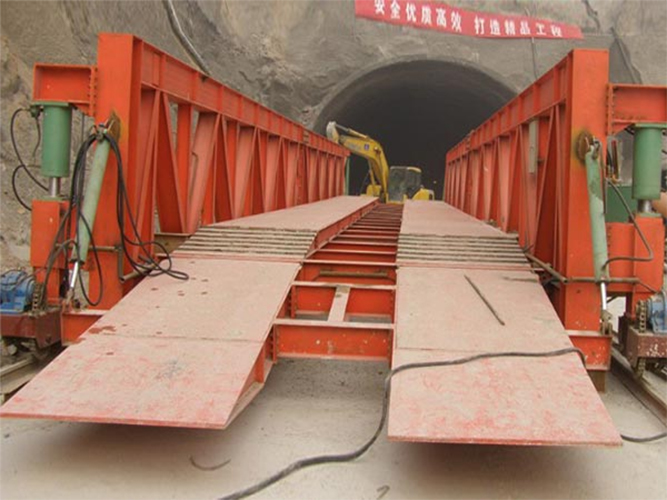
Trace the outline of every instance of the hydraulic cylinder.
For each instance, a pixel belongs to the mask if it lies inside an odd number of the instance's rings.
[[[99,139],[97,143],[81,210],[81,216],[79,219],[77,229],[77,243],[72,257],[75,263],[70,279],[70,289],[73,289],[76,283],[81,264],[85,263],[86,261],[93,229],[108,158],[110,150],[110,144],[108,140],[104,139]]]
[[[602,186],[601,170],[599,160],[599,145],[592,146],[585,156],[585,162],[587,178],[589,209],[593,253],[594,269],[594,275],[596,280],[600,281],[601,301],[602,310],[606,311],[607,306],[606,302],[607,296],[606,284],[605,280],[609,277],[608,269],[606,265],[608,258],[608,250]]]
[[[639,206],[640,211],[650,210],[649,200],[655,200],[660,198],[661,182],[661,166],[662,132],[667,124],[636,124],[635,129],[633,156],[634,164],[632,197],[640,201]]]
[[[72,109],[69,104],[60,102],[40,102],[35,105],[43,108],[43,127],[41,174],[49,179],[49,195],[56,198],[59,194],[60,179],[69,177],[70,169],[71,128],[72,118]]]

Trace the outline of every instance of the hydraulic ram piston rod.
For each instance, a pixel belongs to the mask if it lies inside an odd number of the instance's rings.
[[[93,229],[108,158],[110,150],[110,142],[101,134],[96,147],[90,173],[90,178],[86,190],[77,227],[77,239],[72,258],[74,262],[74,266],[69,283],[69,291],[72,292],[76,284],[81,264],[86,262],[91,236]]]

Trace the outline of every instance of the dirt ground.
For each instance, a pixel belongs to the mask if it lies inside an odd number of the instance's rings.
[[[216,498],[253,483],[296,459],[313,454],[347,451],[365,440],[373,432],[379,415],[384,366],[376,363],[358,364],[347,362],[281,361],[271,374],[264,390],[226,431],[212,431],[13,420],[2,420],[0,495],[1,499],[105,499],[130,498],[153,499]],[[621,448],[552,448],[416,444],[388,442],[384,436],[366,455],[353,463],[322,466],[299,472],[253,498],[282,498],[409,499],[491,498],[562,499],[569,498],[608,499],[667,499],[667,441],[644,445],[627,443]],[[662,431],[661,424],[612,377],[603,398],[620,432],[635,435],[647,435]],[[230,461],[224,467],[208,473],[191,466],[190,456],[203,466]]]

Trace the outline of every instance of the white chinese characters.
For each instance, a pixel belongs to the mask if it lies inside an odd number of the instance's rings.
[[[406,21],[415,23],[417,22],[416,11],[416,5],[413,3],[408,2],[406,5]]]
[[[485,19],[481,17],[476,16],[474,20],[475,30],[475,34],[478,35],[484,35],[485,33]]]
[[[452,30],[459,32],[462,32],[462,18],[460,13],[456,11],[452,11],[451,14],[451,26]]]
[[[429,6],[423,5],[421,8],[421,23],[425,25],[432,25],[431,14],[431,9]]]
[[[390,6],[391,15],[391,19],[396,19],[396,20],[400,19],[401,7],[397,0],[392,0],[392,2]]]
[[[528,21],[522,20],[520,23],[520,33],[522,36],[531,35],[531,30]]]
[[[388,21],[394,24],[408,24],[414,26],[474,36],[491,38],[500,37],[509,37],[571,38],[568,26],[546,20],[536,19],[524,16],[508,16],[500,14],[477,12],[452,8],[437,1],[421,0],[354,0],[366,4],[364,8],[366,13],[364,17],[369,16],[375,19]]]
[[[446,9],[442,8],[436,8],[436,25],[440,27],[446,28],[447,26]]]

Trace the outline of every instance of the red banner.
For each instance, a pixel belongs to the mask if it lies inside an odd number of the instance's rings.
[[[355,15],[360,17],[393,24],[433,30],[451,34],[488,38],[582,39],[581,29],[577,26],[524,16],[510,15],[465,10],[437,2],[414,0],[355,0]]]

